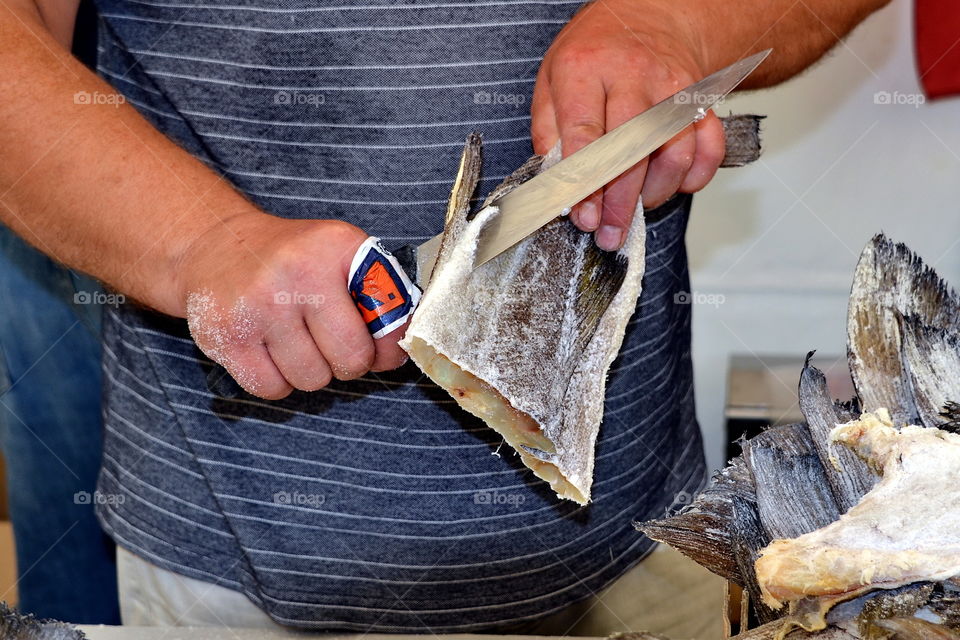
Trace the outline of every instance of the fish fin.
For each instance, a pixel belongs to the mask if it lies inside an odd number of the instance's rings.
[[[470,203],[479,181],[482,162],[482,137],[475,132],[468,135],[461,157],[456,178],[453,183],[445,217],[444,229],[436,260],[430,273],[419,274],[418,281],[424,289],[428,286],[437,270],[437,265],[441,263],[442,258],[451,252],[464,232],[471,216]]]
[[[941,412],[950,398],[960,398],[960,334],[925,324],[917,315],[898,316],[902,345],[902,360],[907,374],[915,406],[923,425],[929,427],[942,427],[944,420]]]
[[[876,477],[856,454],[844,447],[831,447],[829,435],[837,423],[848,422],[854,417],[845,412],[841,416],[830,397],[825,377],[821,371],[809,364],[809,355],[800,376],[799,391],[799,403],[811,436],[811,441],[817,453],[838,508],[842,514],[856,504],[860,499],[876,482]]]
[[[31,615],[23,615],[8,606],[6,602],[0,601],[0,638],[7,640],[84,640],[85,634],[81,631],[66,623],[53,620],[39,619]]]
[[[953,333],[960,333],[960,302],[956,293],[929,267],[903,244],[894,243],[879,233],[864,247],[857,265],[849,303],[847,324],[848,342],[848,361],[858,395],[865,410],[872,411],[883,406],[889,408],[897,424],[915,424],[920,419],[902,357],[902,340],[898,316],[916,316],[921,323]]]
[[[600,322],[625,280],[628,268],[628,258],[619,252],[608,252],[599,249],[590,238],[585,251],[584,265],[576,282],[575,305],[580,324],[577,339],[577,350],[582,352],[593,337]],[[575,229],[572,223],[566,222],[567,226]],[[583,234],[575,230],[573,233]]]
[[[960,403],[951,400],[946,402],[939,415],[946,421],[939,427],[948,432],[960,434]]]
[[[762,150],[760,131],[760,123],[767,116],[746,114],[720,117],[720,121],[723,128],[726,145],[725,154],[720,167],[740,167],[755,161],[760,157]]]

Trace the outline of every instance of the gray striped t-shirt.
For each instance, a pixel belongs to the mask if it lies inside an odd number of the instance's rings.
[[[477,630],[544,616],[596,592],[641,559],[651,544],[633,529],[632,522],[656,515],[701,484],[705,470],[694,413],[689,352],[689,305],[674,304],[674,293],[688,288],[683,238],[690,197],[677,197],[648,226],[645,289],[609,381],[605,420],[598,441],[593,503],[585,508],[558,500],[487,427],[467,414],[413,366],[269,403],[251,396],[221,398],[205,386],[211,364],[190,340],[185,323],[129,305],[108,310],[104,329],[105,439],[99,517],[119,545],[166,569],[242,591],[280,623],[323,629],[444,632]],[[485,136],[483,194],[529,156],[529,105],[539,60],[581,0],[372,0],[352,4],[323,0],[97,0],[102,19],[99,70],[154,125],[226,178],[261,208],[282,217],[344,219],[385,240],[389,247],[421,241],[438,232],[463,141],[472,130]]]

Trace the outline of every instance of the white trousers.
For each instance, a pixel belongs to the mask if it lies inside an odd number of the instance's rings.
[[[675,638],[696,638],[700,640],[722,640],[723,581],[668,547],[660,545],[642,562],[604,591],[516,632],[534,635],[564,635],[605,637],[617,632],[646,631]],[[173,573],[118,547],[117,561],[121,614],[123,625],[249,628],[279,630],[286,628],[277,624],[240,592]]]

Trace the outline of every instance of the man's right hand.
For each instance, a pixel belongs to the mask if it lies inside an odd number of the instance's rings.
[[[398,368],[407,358],[397,342],[405,332],[401,329],[374,341],[347,290],[347,279],[352,256],[368,236],[361,229],[343,222],[324,220],[287,220],[256,211],[235,216],[211,228],[191,243],[181,262],[179,289],[191,332],[197,344],[208,357],[224,366],[246,391],[266,399],[280,399],[295,389],[310,391],[321,389],[333,379],[350,380],[367,372]]]

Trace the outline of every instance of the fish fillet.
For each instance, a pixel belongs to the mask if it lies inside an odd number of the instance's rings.
[[[634,311],[644,269],[645,225],[640,204],[623,248],[616,253],[597,250],[591,234],[581,232],[562,216],[485,265],[472,269],[480,231],[500,213],[490,202],[559,160],[559,149],[530,160],[490,194],[476,215],[470,215],[469,201],[479,174],[480,136],[470,136],[450,202],[439,257],[401,345],[419,367],[463,407],[495,429],[538,477],[548,482],[557,495],[585,505],[590,499],[595,443],[602,418],[607,370],[619,351],[628,320]]]
[[[890,589],[919,581],[941,581],[960,574],[960,511],[955,507],[960,497],[960,436],[939,429],[911,426],[895,429],[885,408],[833,429],[830,440],[848,446],[884,477],[857,504],[835,522],[790,540],[776,540],[762,551],[755,567],[766,605],[778,608],[786,601],[794,605],[806,599],[821,599],[819,619],[829,606],[873,589]]]

